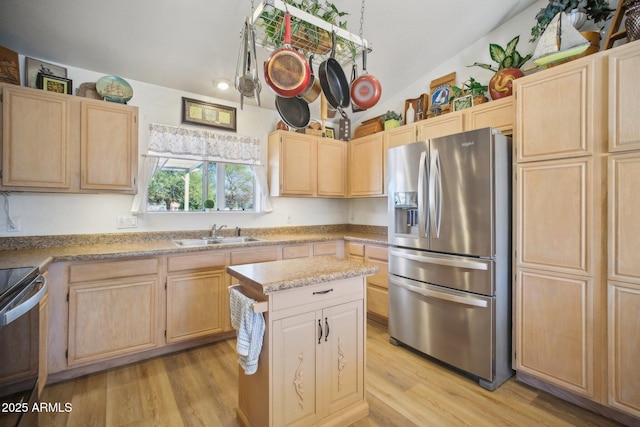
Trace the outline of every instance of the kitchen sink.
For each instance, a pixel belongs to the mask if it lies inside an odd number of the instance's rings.
[[[246,236],[241,236],[237,237],[224,237],[214,238],[188,239],[173,240],[173,243],[179,246],[188,247],[197,246],[201,246],[216,245],[228,243],[234,243],[255,242],[263,240],[254,237]]]

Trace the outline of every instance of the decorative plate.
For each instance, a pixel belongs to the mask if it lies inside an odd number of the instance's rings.
[[[99,79],[96,83],[96,90],[104,99],[108,101],[126,104],[133,96],[133,91],[131,86],[122,78],[114,76],[106,76]]]

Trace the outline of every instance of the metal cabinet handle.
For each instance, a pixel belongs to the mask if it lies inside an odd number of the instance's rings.
[[[323,335],[323,331],[321,321],[321,319],[318,319],[318,332],[319,336],[318,340],[318,344],[321,344],[322,337]]]
[[[326,331],[325,338],[325,342],[327,342],[330,331],[329,325],[328,323],[328,319],[329,318],[325,317],[325,325]]]
[[[313,292],[313,295],[318,295],[325,294],[329,293],[333,291],[333,288],[330,289],[322,291],[317,291]]]

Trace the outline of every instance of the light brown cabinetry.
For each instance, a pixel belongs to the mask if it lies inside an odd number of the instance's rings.
[[[637,80],[637,68],[640,64],[640,44],[634,43],[621,49],[612,50],[608,57],[609,107],[608,122],[609,126],[608,191],[607,231],[608,253],[607,271],[608,289],[607,294],[608,320],[608,359],[609,377],[608,402],[610,406],[640,419],[640,376],[636,362],[640,349],[640,246],[640,229],[637,218],[640,201],[637,191],[640,185],[640,123],[637,117],[637,95],[640,85]]]
[[[597,342],[603,331],[599,320],[602,315],[601,242],[597,237],[603,216],[600,203],[601,157],[604,140],[602,129],[603,116],[594,103],[602,100],[602,86],[597,84],[598,59],[587,58],[515,81],[517,117],[516,136],[515,201],[516,273],[515,293],[516,335],[515,349],[517,370],[534,376],[594,400],[600,399],[603,391],[602,376],[595,368],[603,363],[602,353],[597,351]],[[560,359],[553,354],[563,354]]]
[[[377,197],[386,195],[385,180],[386,151],[383,132],[350,140],[349,142],[348,161],[349,183],[349,197]]]
[[[3,108],[2,127],[2,189],[9,191],[68,192],[72,193],[100,192],[136,193],[136,185],[138,145],[137,108],[128,106],[10,85],[1,85]]]
[[[225,331],[226,312],[225,308],[228,297],[226,290],[226,252],[207,252],[202,254],[173,256],[168,257],[167,262],[166,297],[167,305],[166,320],[166,343],[171,343],[190,340],[211,335]]]
[[[98,361],[159,346],[161,342],[158,326],[159,264],[156,258],[146,258],[118,261],[70,264],[68,273],[69,279],[68,362],[70,366]]]
[[[640,339],[638,328],[640,301],[640,247],[637,237],[640,232],[635,212],[640,208],[636,191],[640,183],[640,127],[635,113],[628,109],[638,101],[633,91],[639,87],[634,67],[640,66],[640,44],[633,43],[564,64],[514,81],[517,109],[515,136],[516,155],[515,216],[515,359],[518,378],[627,423],[640,419],[640,376],[635,368]]]
[[[347,257],[352,260],[369,263],[378,266],[378,272],[366,278],[367,286],[367,313],[369,317],[381,323],[388,323],[388,248],[385,246],[372,245],[347,241],[346,244]]]
[[[321,197],[344,197],[346,193],[346,175],[347,155],[346,142],[291,132],[277,131],[269,134],[268,143],[269,187],[272,196]]]

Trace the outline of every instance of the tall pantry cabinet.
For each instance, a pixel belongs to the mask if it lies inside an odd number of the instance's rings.
[[[602,412],[614,408],[625,416],[640,417],[640,375],[632,362],[640,349],[640,333],[637,326],[640,319],[640,263],[639,228],[633,217],[640,205],[633,193],[640,183],[640,127],[636,117],[640,84],[634,77],[640,64],[640,44],[632,43],[619,48],[585,57],[514,81],[516,104],[514,187],[514,241],[515,254],[514,311],[515,331],[514,356],[518,379],[563,395],[580,404]]]

